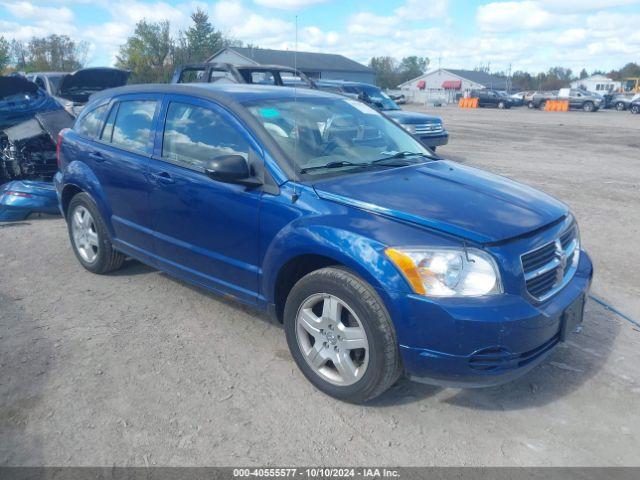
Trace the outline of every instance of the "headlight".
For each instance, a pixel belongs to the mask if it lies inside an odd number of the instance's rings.
[[[487,253],[478,249],[420,248],[386,248],[385,253],[404,275],[414,291],[419,294],[432,297],[447,297],[476,296],[497,294],[503,292],[498,269],[494,259]]]

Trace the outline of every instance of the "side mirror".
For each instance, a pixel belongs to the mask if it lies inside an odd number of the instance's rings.
[[[214,158],[207,163],[205,167],[205,173],[211,178],[220,182],[240,184],[250,186],[258,186],[262,184],[259,180],[252,177],[249,165],[247,161],[242,155],[225,155]]]

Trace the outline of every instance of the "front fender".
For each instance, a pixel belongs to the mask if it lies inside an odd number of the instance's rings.
[[[81,190],[91,196],[99,211],[109,232],[110,236],[114,237],[114,232],[111,220],[112,212],[106,199],[105,193],[98,179],[93,171],[86,163],[78,161],[73,161],[66,166],[62,174],[61,185],[62,183],[61,200],[64,196],[65,189],[70,188],[76,188]]]
[[[278,275],[283,266],[298,257],[305,255],[319,255],[330,259],[352,270],[375,288],[388,304],[387,292],[408,291],[408,285],[394,265],[389,261],[384,253],[386,245],[348,230],[325,224],[311,224],[301,219],[290,224],[278,233],[265,253],[262,272],[262,289],[268,302],[273,303],[275,299],[275,293]]]

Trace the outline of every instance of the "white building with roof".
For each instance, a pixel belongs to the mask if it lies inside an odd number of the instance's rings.
[[[617,90],[621,87],[621,82],[612,80],[605,75],[600,74],[596,74],[588,77],[571,82],[571,88],[578,89],[583,89],[594,93],[603,94],[610,93]]]

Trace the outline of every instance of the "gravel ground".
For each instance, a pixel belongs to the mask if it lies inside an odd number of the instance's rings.
[[[402,381],[376,401],[363,407],[340,403],[316,391],[297,370],[287,349],[282,328],[262,315],[134,262],[110,276],[94,276],[81,268],[71,251],[62,219],[40,218],[0,226],[0,465],[327,465],[639,465],[640,427],[640,329],[591,300],[587,305],[584,329],[527,376],[506,386],[477,390],[441,389]],[[451,134],[451,144],[441,149],[442,155],[526,182],[561,198],[573,208],[581,224],[583,243],[593,256],[596,272],[593,293],[636,320],[640,318],[640,280],[638,242],[640,215],[640,116],[608,111],[593,114],[527,111],[463,110],[451,107],[431,111],[442,115]]]

